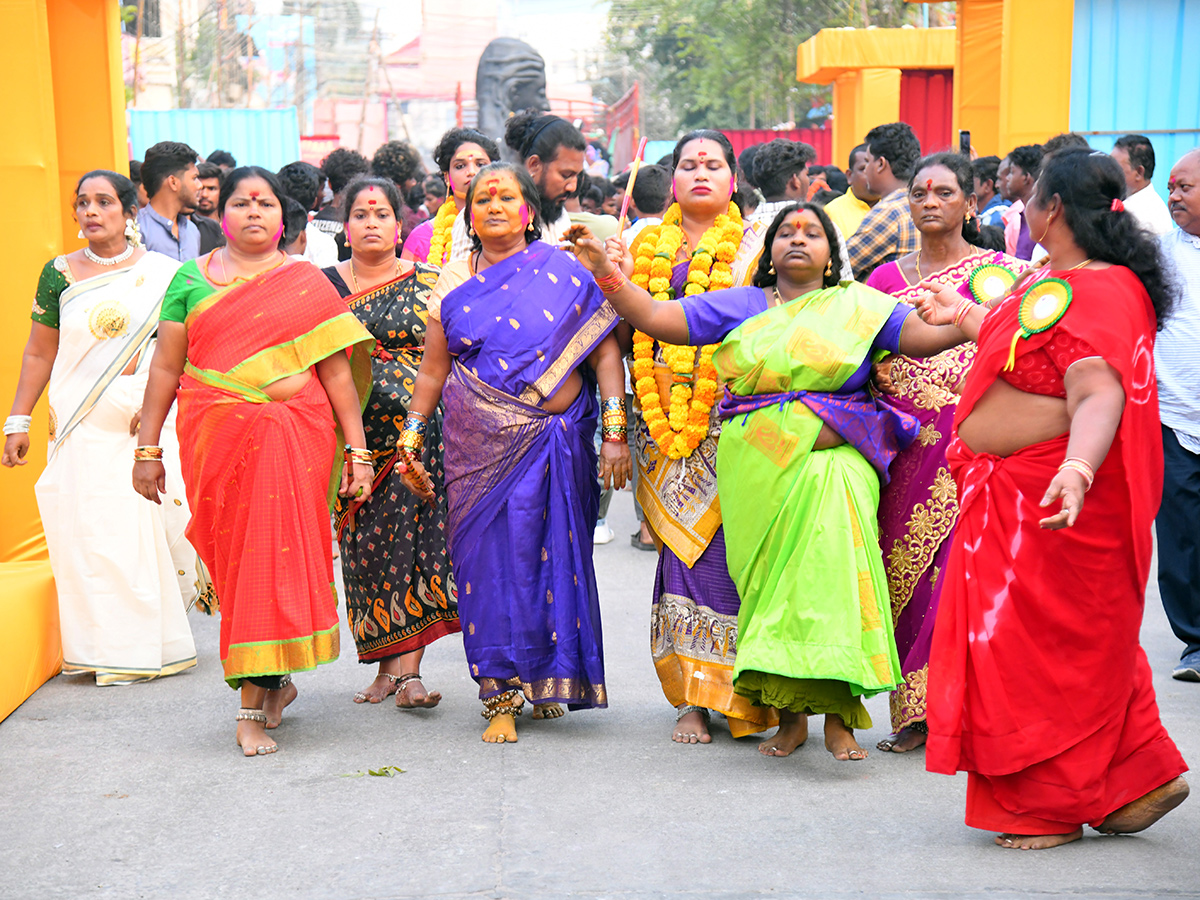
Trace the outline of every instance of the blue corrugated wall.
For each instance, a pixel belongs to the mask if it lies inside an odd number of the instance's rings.
[[[135,159],[142,159],[148,147],[160,141],[170,140],[188,143],[204,158],[214,149],[225,149],[232,153],[240,165],[253,164],[275,171],[284,165],[300,158],[299,126],[295,107],[272,109],[187,109],[152,111],[132,109],[128,111],[131,150]]]
[[[1169,170],[1183,153],[1200,144],[1200,2],[1196,0],[1075,0],[1070,122],[1072,131],[1110,133],[1087,136],[1095,148],[1109,150],[1121,133],[1148,133],[1156,154],[1155,188],[1165,197]]]

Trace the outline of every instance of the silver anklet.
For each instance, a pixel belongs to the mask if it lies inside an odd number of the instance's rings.
[[[236,718],[237,721],[253,721],[261,724],[265,724],[267,720],[266,714],[260,709],[244,708],[240,708]]]

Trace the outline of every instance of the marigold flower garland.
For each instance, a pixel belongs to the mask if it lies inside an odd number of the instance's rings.
[[[452,246],[452,233],[453,225],[458,213],[453,195],[449,195],[439,208],[433,223],[433,230],[430,246],[427,257],[427,263],[434,266],[442,267],[448,262]]]
[[[635,331],[633,348],[635,389],[640,401],[644,421],[661,452],[670,459],[687,458],[707,435],[711,410],[717,399],[716,370],[711,361],[718,344],[696,347],[662,344],[663,358],[673,375],[668,410],[664,411],[654,374],[654,340],[642,331]],[[737,206],[731,202],[727,213],[719,215],[691,254],[684,296],[733,287],[732,264],[743,236],[743,222]],[[634,260],[633,282],[652,294],[654,300],[673,300],[676,294],[670,283],[672,269],[684,240],[680,207],[676,202],[668,210],[661,225],[644,228],[633,248]]]

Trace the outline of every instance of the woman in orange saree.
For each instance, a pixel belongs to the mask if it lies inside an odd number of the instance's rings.
[[[1079,840],[1085,823],[1103,833],[1132,833],[1150,826],[1187,797],[1186,764],[1159,719],[1148,662],[1138,640],[1152,550],[1151,527],[1161,496],[1163,466],[1153,354],[1156,324],[1168,314],[1173,298],[1156,249],[1123,206],[1124,182],[1119,166],[1104,154],[1080,150],[1057,153],[1043,172],[1027,210],[1031,233],[1050,254],[1049,266],[1018,281],[1013,291],[989,313],[946,285],[926,283],[938,291],[920,301],[927,322],[957,320],[979,347],[956,411],[948,461],[957,483],[960,511],[933,638],[929,670],[927,768],[936,773],[968,772],[966,824],[999,832],[994,842],[1007,849],[1043,849]]]
[[[236,739],[247,757],[277,750],[264,729],[276,726],[296,692],[289,675],[337,659],[339,647],[337,600],[333,582],[329,504],[338,488],[341,463],[339,425],[351,447],[352,470],[340,473],[341,493],[369,497],[373,474],[366,448],[360,410],[370,386],[369,352],[375,343],[318,268],[286,257],[277,247],[282,228],[279,184],[269,172],[248,166],[227,174],[219,205],[228,246],[181,267],[164,299],[160,335],[143,406],[142,445],[135,451],[134,486],[155,503],[165,484],[157,435],[177,391],[182,472],[192,516],[186,533],[211,574],[221,611],[221,658],[227,683],[243,692]]]

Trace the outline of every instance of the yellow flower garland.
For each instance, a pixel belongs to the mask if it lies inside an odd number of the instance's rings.
[[[633,353],[635,387],[648,430],[662,453],[671,459],[687,458],[707,435],[711,410],[717,398],[716,372],[711,360],[718,344],[695,347],[663,344],[663,358],[673,374],[668,409],[665,413],[654,375],[654,340],[641,331],[635,331]],[[692,253],[684,293],[686,297],[733,286],[732,265],[743,236],[743,222],[737,206],[731,202],[727,213],[719,215]],[[684,239],[680,207],[676,202],[668,209],[661,226],[644,228],[632,249],[634,257],[633,282],[661,301],[675,299],[675,291],[670,285],[671,272]]]
[[[427,263],[434,266],[442,267],[448,262],[452,246],[452,233],[453,225],[458,213],[454,198],[451,193],[439,208],[433,223],[433,232],[427,258]]]

